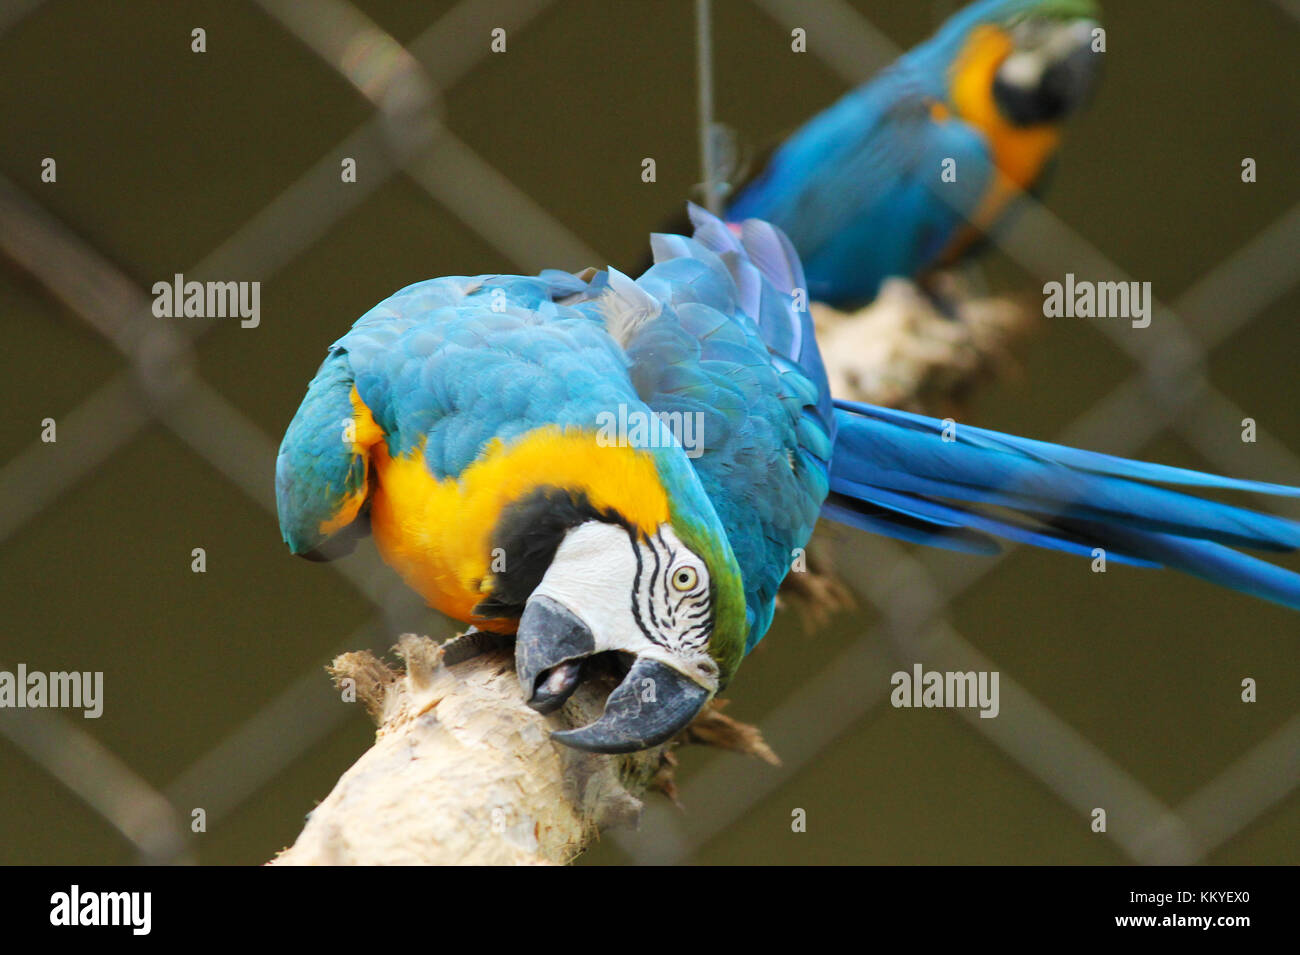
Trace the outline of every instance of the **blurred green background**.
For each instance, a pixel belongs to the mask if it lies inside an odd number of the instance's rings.
[[[375,111],[354,85],[254,2],[102,2],[21,2],[0,15],[0,174],[142,291],[174,275],[263,281],[260,327],[191,319],[196,374],[263,435],[241,429],[200,401],[169,412],[192,437],[145,419],[123,354],[12,256],[0,258],[0,314],[7,356],[0,449],[6,535],[0,542],[0,668],[104,670],[105,715],[0,716],[0,863],[129,863],[141,850],[57,776],[61,772],[137,839],[151,826],[114,772],[171,800],[182,815],[183,859],[211,864],[260,863],[294,839],[306,814],[369,743],[370,721],[338,702],[321,667],[341,649],[386,649],[403,630],[448,635],[448,622],[401,601],[379,624],[364,592],[396,589],[365,543],[348,583],[325,567],[289,558],[268,509],[276,445],[327,345],[365,310],[399,287],[430,276],[611,264],[636,269],[649,231],[676,213],[698,179],[692,6],[686,2],[355,2],[355,8],[415,54],[440,92],[436,107],[457,148],[435,147],[416,173],[386,175],[383,149],[359,152],[358,184],[339,182],[340,145]],[[724,753],[684,752],[681,812],[656,795],[640,833],[607,836],[585,861],[729,863],[1105,863],[1157,861],[1300,862],[1300,658],[1296,615],[1182,576],[1117,568],[1098,576],[1076,558],[1017,550],[949,606],[950,633],[923,653],[868,603],[812,632],[784,613],[730,691],[731,714],[764,728],[786,763],[779,769]],[[1296,19],[1272,0],[1146,0],[1108,5],[1105,74],[1092,108],[1071,127],[1046,206],[1167,304],[1290,213],[1300,198]],[[979,424],[1049,439],[1092,410],[1113,440],[1097,450],[1300,485],[1296,374],[1295,227],[1280,252],[1258,257],[1238,276],[1241,325],[1206,357],[1208,380],[1276,443],[1241,444],[1239,419],[1205,405],[1184,420],[1223,449],[1213,461],[1175,431],[1120,447],[1154,403],[1115,421],[1099,402],[1138,367],[1090,322],[1057,319],[1028,348],[1023,375],[988,388],[975,408]],[[885,0],[803,4],[718,0],[715,11],[717,117],[755,147],[790,129],[882,63],[867,45],[858,64],[839,16],[906,49],[925,37],[957,4]],[[1002,716],[977,726],[950,711],[891,709],[888,673],[974,648],[1003,674]],[[894,591],[899,550],[829,532],[837,572]],[[536,260],[528,205],[562,224],[601,261]],[[266,254],[238,274],[200,275],[194,268],[251,221]],[[1034,294],[1042,282],[996,251],[983,269],[993,290]],[[940,579],[969,572],[977,557],[919,554]],[[338,55],[361,70],[396,61],[382,44]],[[127,396],[100,418],[73,412],[94,394]],[[163,320],[132,312],[117,327],[129,342]],[[788,30],[807,19],[809,53],[791,54]],[[1087,809],[1107,807],[1111,833],[1092,834]],[[44,417],[59,421],[57,447],[37,441]],[[191,808],[208,810],[208,832],[188,834]],[[1240,703],[1241,678],[1259,680],[1259,702]],[[507,28],[507,53],[488,53],[493,26]],[[1258,160],[1259,182],[1239,181],[1244,156]],[[191,573],[191,548],[207,549],[207,573]],[[39,181],[45,156],[58,159],[58,182]],[[658,182],[641,182],[641,158],[656,158]],[[192,28],[207,30],[207,53],[190,52]],[[790,832],[793,809],[807,810],[807,832]],[[101,455],[95,449],[119,431],[127,440]],[[324,22],[333,5],[299,5]]]

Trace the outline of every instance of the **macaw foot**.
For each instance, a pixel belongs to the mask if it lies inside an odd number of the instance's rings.
[[[711,693],[670,666],[650,658],[622,655],[631,660],[622,679],[608,697],[602,717],[585,727],[552,733],[554,740],[588,752],[615,754],[632,752],[665,743],[688,725],[706,703]],[[589,664],[597,654],[596,642],[590,629],[564,606],[546,597],[533,596],[520,620],[516,642],[516,669],[527,705],[541,713],[550,713],[561,707],[577,688]]]
[[[960,321],[961,300],[957,297],[951,284],[932,279],[922,282],[917,285],[919,291],[938,317],[953,322]]]

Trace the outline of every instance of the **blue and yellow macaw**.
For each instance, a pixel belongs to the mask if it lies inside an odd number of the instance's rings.
[[[802,126],[775,151],[765,167],[728,202],[728,219],[762,218],[785,230],[802,258],[813,298],[842,307],[873,300],[882,281],[889,276],[920,277],[935,267],[952,264],[981,244],[977,241],[1004,218],[1018,196],[1035,189],[1058,148],[1063,120],[1087,99],[1101,54],[1092,51],[1098,9],[1093,0],[978,0],[951,17],[934,36]]]
[[[368,526],[383,558],[437,610],[482,629],[516,635],[516,666],[526,700],[543,713],[560,706],[580,682],[584,662],[596,654],[619,653],[631,666],[596,723],[554,735],[565,744],[597,752],[627,752],[669,740],[726,684],[772,623],[777,589],[820,515],[894,537],[980,553],[996,551],[996,538],[1089,555],[1100,546],[1118,563],[1175,568],[1300,609],[1300,576],[1237,552],[1235,546],[1282,550],[1300,547],[1300,523],[1192,496],[1160,485],[1300,496],[1300,489],[1230,479],[1081,451],[869,405],[832,401],[803,295],[805,278],[793,247],[779,230],[758,220],[731,227],[693,206],[694,237],[653,235],[654,264],[636,281],[616,271],[439,278],[406,287],[368,312],[331,349],[285,434],[277,462],[276,486],[282,536],[295,554],[330,558]]]

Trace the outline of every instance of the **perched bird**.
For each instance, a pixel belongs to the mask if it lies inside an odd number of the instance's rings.
[[[843,308],[873,300],[882,281],[892,275],[919,279],[935,267],[951,265],[980,246],[982,237],[1009,213],[1018,197],[1038,186],[1060,143],[1062,122],[1087,99],[1101,55],[1093,50],[1098,11],[1093,0],[979,0],[950,17],[934,36],[803,125],[779,146],[751,182],[738,188],[728,204],[727,219],[761,218],[785,230],[803,261],[812,298]]]
[[[1192,496],[1160,485],[1300,496],[1300,489],[1230,479],[1091,453],[868,405],[832,402],[808,313],[799,300],[804,281],[798,257],[780,230],[755,219],[733,227],[692,206],[695,236],[652,235],[655,264],[636,281],[614,270],[440,278],[408,286],[369,311],[332,347],[283,438],[275,483],[282,534],[293,553],[328,559],[369,526],[380,553],[432,606],[475,627],[515,635],[517,668],[525,698],[543,713],[560,706],[580,682],[584,661],[597,654],[618,653],[631,666],[595,723],[554,735],[568,745],[599,752],[625,752],[657,744],[678,733],[731,677],[772,623],[777,589],[820,514],[872,532],[978,553],[996,551],[996,537],[1085,555],[1102,546],[1114,562],[1178,568],[1238,590],[1300,608],[1300,576],[1234,551],[1237,546],[1282,550],[1300,546],[1300,523]]]

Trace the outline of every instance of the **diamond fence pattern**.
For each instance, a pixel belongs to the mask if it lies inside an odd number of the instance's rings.
[[[961,635],[948,618],[947,605],[995,570],[1003,557],[963,564],[957,574],[882,538],[869,540],[872,566],[889,572],[851,581],[882,621],[790,694],[761,726],[784,760],[780,768],[716,758],[685,779],[681,802],[723,808],[707,814],[684,813],[653,802],[639,831],[613,837],[635,862],[680,863],[802,769],[847,729],[885,701],[889,673],[902,658],[939,670],[1002,670],[1003,713],[992,721],[958,709],[966,725],[1034,776],[1047,793],[1083,815],[1096,805],[1124,805],[1107,834],[1129,859],[1142,863],[1198,862],[1300,786],[1300,712],[1179,805],[1167,805]],[[373,114],[184,275],[191,279],[240,276],[265,281],[312,248],[330,228],[390,180],[404,176],[525,272],[562,262],[604,263],[604,258],[445,126],[443,95],[488,54],[486,44],[463,41],[497,27],[522,32],[553,0],[462,0],[405,47],[346,0],[256,0],[260,9],[367,99]],[[51,507],[152,423],[161,423],[274,519],[275,504],[260,462],[273,459],[278,436],[265,433],[200,375],[194,349],[200,333],[152,319],[146,290],[17,185],[0,177],[0,250],[127,358],[129,366],[61,419],[59,428],[93,437],[75,445],[35,443],[0,467],[0,544]],[[74,720],[55,711],[10,710],[0,718],[0,733],[129,840],[143,862],[191,861],[187,807],[202,803],[210,826],[235,810],[302,753],[354,714],[329,693],[315,664],[240,727],[183,771],[164,791],[154,788]],[[1134,360],[1138,371],[1053,438],[1064,443],[1130,454],[1163,432],[1179,435],[1227,474],[1237,466],[1221,424],[1248,416],[1207,382],[1203,364],[1210,351],[1293,288],[1300,237],[1300,206],[1295,206],[1171,303],[1155,302],[1152,326],[1139,336],[1104,321],[1095,325]],[[754,7],[788,30],[799,25],[819,39],[809,50],[847,83],[858,84],[901,52],[870,20],[841,0],[751,0]],[[997,240],[1003,251],[1032,275],[1050,277],[1073,271],[1132,281],[1115,262],[1043,206],[1029,200],[1018,227]],[[329,565],[373,604],[374,618],[358,630],[335,635],[337,651],[390,641],[397,616],[418,601],[373,557]],[[1300,458],[1260,429],[1257,459],[1269,473],[1300,475]],[[346,155],[367,170],[341,201],[319,202]],[[24,0],[0,12],[0,35],[41,6],[40,0]],[[701,147],[710,106],[707,90],[701,101]],[[706,42],[698,61],[708,80],[711,67]],[[1276,2],[1300,19],[1294,3]]]

